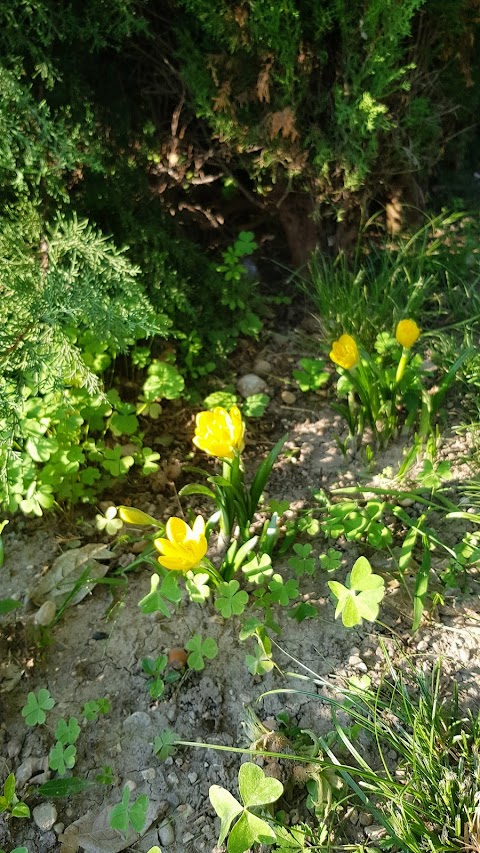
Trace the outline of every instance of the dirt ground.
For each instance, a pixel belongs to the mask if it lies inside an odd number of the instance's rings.
[[[155,736],[168,727],[184,740],[248,747],[245,706],[253,706],[260,719],[271,719],[284,708],[299,727],[322,733],[330,729],[330,714],[325,702],[280,693],[256,703],[257,696],[268,689],[295,686],[286,671],[301,671],[300,663],[334,683],[346,675],[381,672],[385,664],[379,640],[382,636],[392,655],[410,654],[422,669],[441,656],[445,681],[457,681],[464,704],[477,708],[479,703],[480,633],[476,579],[470,580],[463,591],[454,590],[412,636],[410,602],[398,585],[390,582],[380,616],[383,626],[364,623],[363,627],[347,630],[334,617],[334,607],[325,582],[330,578],[320,571],[300,581],[302,596],[318,608],[318,617],[298,623],[281,612],[278,616],[282,629],[278,642],[299,664],[275,648],[276,668],[262,679],[251,677],[243,658],[254,647],[238,641],[240,618],[223,619],[210,603],[202,606],[185,601],[172,618],[141,614],[137,602],[150,590],[148,569],[129,573],[126,594],[112,607],[113,587],[100,583],[79,603],[68,608],[52,630],[35,625],[36,608],[28,591],[74,537],[81,546],[100,539],[88,521],[92,514],[84,510],[69,517],[12,520],[5,532],[5,565],[0,571],[1,598],[16,596],[24,606],[0,620],[0,778],[14,770],[18,791],[33,809],[42,802],[34,787],[56,776],[47,766],[57,719],[75,715],[80,721],[83,703],[104,696],[111,702],[111,712],[81,726],[74,776],[92,780],[105,765],[113,769],[113,785],[97,784],[75,796],[51,800],[47,817],[28,821],[0,819],[0,844],[7,852],[22,844],[32,853],[87,851],[91,853],[114,853],[123,849],[145,853],[155,843],[166,853],[210,853],[216,849],[217,825],[208,797],[209,785],[222,785],[235,793],[240,755],[203,749],[180,748],[163,763],[156,758],[152,745]],[[270,498],[289,499],[293,513],[300,510],[315,489],[354,483],[366,475],[362,455],[345,460],[334,437],[345,434],[341,422],[319,394],[304,395],[287,382],[299,356],[297,343],[277,335],[256,355],[272,362],[272,379],[267,379],[273,398],[264,420],[269,429],[259,437],[253,424],[246,450],[250,461],[286,431],[290,436],[267,487]],[[140,660],[181,646],[195,633],[216,638],[220,654],[200,672],[189,671],[157,701],[151,700]],[[119,799],[126,783],[135,797],[145,792],[150,798],[147,828],[142,838],[124,838],[108,828],[108,812]],[[318,555],[334,545],[342,550],[341,579],[362,552],[389,579],[389,556],[343,540],[333,544],[318,536],[309,539]],[[20,713],[28,694],[45,686],[57,702],[44,727],[27,728]],[[178,512],[178,500],[168,483],[163,490],[138,492],[131,501],[162,519]],[[468,448],[453,432],[443,440],[441,455],[451,459],[456,479],[472,475]],[[395,467],[403,449],[398,444],[373,460],[377,475],[388,465]],[[466,526],[442,521],[445,540],[454,544],[460,540]],[[131,559],[128,550],[109,561],[112,571]],[[299,790],[290,805],[290,817],[297,820],[302,798]],[[360,824],[351,828],[352,838],[364,842],[366,829]],[[255,361],[246,354],[238,369],[251,373]],[[286,556],[274,570],[291,575]],[[295,395],[286,404],[282,396],[287,388]]]

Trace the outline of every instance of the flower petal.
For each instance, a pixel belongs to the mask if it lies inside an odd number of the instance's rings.
[[[170,517],[167,522],[166,527],[166,535],[170,541],[177,544],[181,544],[188,540],[191,530],[184,520],[177,517]]]
[[[162,557],[158,557],[158,562],[165,568],[169,570],[180,571],[187,571],[191,568],[190,565],[186,565],[182,564],[176,559],[172,557],[164,557],[160,556]]]
[[[203,517],[199,515],[196,518],[192,530],[196,537],[204,536],[205,532],[205,522]]]

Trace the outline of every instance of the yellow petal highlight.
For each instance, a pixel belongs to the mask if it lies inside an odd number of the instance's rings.
[[[406,349],[410,349],[418,339],[421,333],[421,330],[416,323],[416,322],[410,319],[404,319],[399,322],[396,329],[396,339],[401,346]]]
[[[196,417],[196,427],[193,442],[197,447],[210,455],[223,459],[233,459],[236,452],[241,452],[244,448],[244,434],[245,426],[240,411],[237,406],[233,406],[229,411],[221,407],[217,407],[210,411],[200,412]]]
[[[360,359],[357,345],[353,337],[347,334],[342,334],[338,340],[333,342],[330,357],[333,362],[343,368],[348,370],[354,368],[358,363]]]
[[[166,523],[166,538],[159,538],[154,541],[154,546],[161,553],[158,561],[162,566],[170,570],[186,572],[197,567],[207,552],[207,541],[205,535],[205,523],[202,517],[198,515],[192,528],[183,520],[177,517],[171,517]]]

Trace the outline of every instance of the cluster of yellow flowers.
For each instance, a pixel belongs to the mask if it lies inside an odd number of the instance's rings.
[[[244,439],[245,425],[238,407],[234,406],[228,411],[221,407],[217,407],[210,411],[202,411],[196,417],[196,427],[193,442],[197,447],[213,457],[230,460],[244,449]],[[157,561],[166,569],[187,572],[199,566],[206,554],[208,545],[205,533],[205,523],[202,517],[198,515],[192,527],[178,517],[171,517],[166,524],[166,538],[154,539],[154,545],[161,555]]]
[[[348,334],[342,334],[338,340],[333,342],[330,357],[333,362],[346,370],[350,370],[357,366],[360,360],[359,351],[355,339]],[[421,333],[421,331],[416,322],[410,319],[404,319],[398,323],[395,334],[397,342],[406,350],[410,349],[417,340]]]

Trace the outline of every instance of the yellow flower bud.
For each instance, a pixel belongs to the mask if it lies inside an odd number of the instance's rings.
[[[244,432],[245,428],[240,411],[236,405],[228,411],[221,407],[217,407],[210,411],[204,411],[199,413],[196,418],[196,428],[193,443],[200,449],[210,455],[223,459],[233,459],[235,452],[241,452],[244,447]]]
[[[205,535],[205,523],[202,517],[198,515],[192,528],[184,521],[177,517],[171,517],[166,523],[166,538],[161,538],[154,540],[154,545],[161,555],[157,560],[161,565],[170,570],[186,572],[197,567],[207,552],[208,545]]]
[[[157,526],[161,526],[159,522],[156,519],[142,511],[132,507],[122,506],[118,506],[118,516],[125,522],[137,526],[149,526],[153,525]]]
[[[410,349],[420,336],[421,330],[416,323],[416,322],[410,319],[404,319],[399,322],[396,329],[396,339],[401,346],[406,349]]]
[[[333,362],[343,368],[348,370],[354,368],[358,363],[360,359],[357,345],[353,337],[347,334],[342,334],[338,340],[333,342],[330,357]]]

